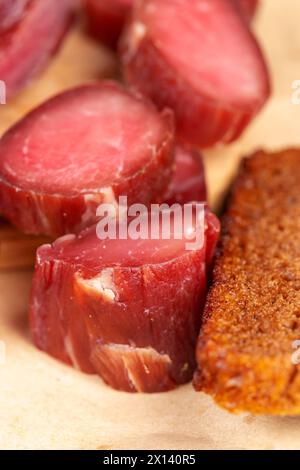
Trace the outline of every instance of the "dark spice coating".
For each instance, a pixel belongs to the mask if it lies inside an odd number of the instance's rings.
[[[292,363],[293,341],[300,340],[300,150],[291,149],[269,155],[261,151],[243,161],[237,178],[233,186],[223,221],[223,233],[217,252],[212,285],[208,297],[203,319],[203,327],[198,341],[197,358],[199,368],[194,380],[195,388],[213,395],[217,403],[233,412],[247,411],[257,414],[270,414],[287,415],[300,413],[300,381],[299,366]]]

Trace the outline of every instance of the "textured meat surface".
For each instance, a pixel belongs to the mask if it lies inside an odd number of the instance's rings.
[[[116,48],[121,33],[125,23],[131,11],[134,1],[135,0],[82,0],[85,8],[88,30],[93,36],[103,42],[110,47]]]
[[[174,109],[176,118],[179,138],[183,141],[199,147],[206,147],[219,142],[229,142],[237,138],[252,118],[260,109],[269,95],[269,77],[264,60],[256,41],[241,17],[235,5],[224,0],[147,0],[137,4],[132,19],[125,32],[120,47],[125,78],[143,93],[151,98],[159,107],[168,106]]]
[[[31,0],[24,14],[18,23],[12,28],[0,35],[0,78],[6,83],[8,99],[18,92],[21,88],[44,68],[48,62],[51,56],[55,53],[69,26],[72,19],[77,4],[77,0]],[[14,9],[19,2],[14,2]]]
[[[188,150],[183,147],[177,146],[175,150],[175,161],[174,174],[172,180],[165,197],[165,202],[170,205],[174,203],[185,204],[194,201],[199,202],[203,202],[207,200],[207,195],[204,168],[202,157],[197,151]]]
[[[21,19],[25,9],[27,5],[32,0],[0,0],[0,34],[7,30],[13,26]]]
[[[300,383],[296,341],[300,338],[299,314],[300,310],[299,248],[300,244],[300,150],[287,150],[273,154],[259,152],[249,159],[245,160],[233,188],[223,223],[223,233],[217,253],[212,285],[205,309],[203,327],[198,341],[197,356],[199,370],[195,378],[195,387],[211,394],[219,404],[231,411],[249,411],[253,413],[289,415],[300,413]]]
[[[85,372],[98,373],[108,384],[117,389],[134,392],[156,392],[168,390],[191,379],[195,365],[195,347],[206,290],[206,271],[207,241],[211,219],[207,218],[204,241],[194,250],[186,251],[186,238],[179,240],[173,236],[169,239],[145,240],[117,239],[98,240],[94,226],[76,237],[69,235],[58,240],[52,245],[45,245],[38,250],[36,266],[31,298],[30,320],[34,343],[42,350],[67,363],[72,364]],[[209,239],[210,246],[215,245],[218,232]],[[195,230],[197,225],[185,228]]]
[[[34,110],[5,134],[0,142],[0,212],[25,232],[58,235],[79,230],[96,221],[96,207],[102,202],[114,202],[118,195],[128,196],[129,202],[150,203],[164,193],[171,177],[173,156],[173,126],[171,114],[167,111],[159,114],[154,107],[112,82],[101,82],[82,86],[63,93],[51,99]]]

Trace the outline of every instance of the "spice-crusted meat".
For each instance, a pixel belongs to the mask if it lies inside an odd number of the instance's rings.
[[[286,150],[275,154],[259,152],[243,162],[239,175],[233,187],[223,222],[223,235],[217,253],[212,285],[207,301],[202,328],[197,349],[197,359],[199,368],[194,381],[196,389],[212,394],[217,403],[233,412],[248,411],[258,414],[278,414],[283,415],[300,413],[300,377],[297,364],[297,342],[300,338],[300,150]]]

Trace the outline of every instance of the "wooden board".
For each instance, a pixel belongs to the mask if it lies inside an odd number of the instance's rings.
[[[27,449],[63,448],[96,449],[138,448],[149,449],[190,449],[300,449],[300,417],[279,418],[244,415],[233,416],[217,407],[208,396],[193,391],[190,384],[166,394],[146,395],[130,395],[114,391],[105,386],[98,378],[87,376],[61,364],[35,349],[30,341],[27,322],[27,308],[31,277],[31,272],[1,272],[0,277],[0,340],[0,392],[0,448]],[[299,26],[300,0],[261,0],[263,6],[256,22],[255,28],[266,52],[271,68],[274,84],[274,94],[268,105],[238,143],[226,148],[221,147],[206,153],[205,160],[211,201],[213,205],[217,204],[236,168],[239,158],[262,146],[270,149],[293,145],[300,145],[300,106],[291,104],[292,82],[300,77],[299,59],[300,55],[300,30]],[[76,30],[69,37],[62,51],[42,77],[36,81],[10,105],[0,107],[0,133],[29,109],[57,91],[92,78],[115,75],[117,71],[116,61],[108,52],[92,43]],[[6,361],[1,355],[5,343]],[[7,261],[12,256],[5,250]]]

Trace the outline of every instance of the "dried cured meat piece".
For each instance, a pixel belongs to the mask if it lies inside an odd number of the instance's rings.
[[[267,68],[262,54],[254,37],[238,12],[237,7],[227,0],[146,0],[137,4],[120,44],[120,50],[125,78],[129,83],[154,101],[158,107],[171,107],[175,113],[178,137],[183,142],[196,147],[208,147],[220,142],[228,143],[236,139],[262,107],[269,95],[270,87]]]
[[[165,111],[158,113],[154,106],[126,90],[119,84],[112,82],[104,82],[80,86],[56,96],[34,110],[7,132],[0,141],[0,213],[21,229],[28,233],[49,235],[54,236],[76,232],[96,222],[96,208],[102,202],[114,202],[119,195],[128,196],[128,203],[136,202],[145,203],[153,202],[164,194],[172,175],[173,149],[173,122],[172,113]]]
[[[190,238],[149,238],[141,240],[110,238],[99,241],[95,226],[87,229],[77,237],[69,235],[58,240],[52,245],[44,245],[38,251],[31,299],[30,320],[34,343],[42,350],[63,361],[89,373],[98,373],[111,387],[131,392],[159,392],[168,390],[191,379],[195,365],[194,351],[206,290],[207,246],[215,245],[218,233],[209,229],[208,224],[216,224],[216,217],[211,214],[205,221],[205,232],[193,250],[187,250],[187,242]],[[204,227],[193,222],[185,228],[187,234]],[[154,225],[150,222],[149,234]]]

